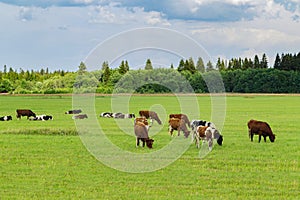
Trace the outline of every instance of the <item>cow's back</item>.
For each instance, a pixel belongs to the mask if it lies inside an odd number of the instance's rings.
[[[136,122],[134,126],[134,130],[136,137],[141,138],[148,138],[148,132],[146,127],[145,124],[144,124],[141,122]]]

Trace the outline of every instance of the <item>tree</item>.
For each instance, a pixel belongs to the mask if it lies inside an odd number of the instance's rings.
[[[103,62],[102,67],[103,73],[101,79],[103,83],[108,83],[110,76],[111,73],[110,70],[109,66],[107,61],[105,62]]]
[[[179,65],[177,69],[178,73],[179,72],[183,71],[185,67],[185,63],[183,59],[181,59],[179,63]]]
[[[254,67],[255,69],[259,69],[260,67],[260,63],[259,59],[257,55],[255,55],[254,60]]]
[[[152,70],[153,68],[152,64],[150,59],[147,59],[145,67],[145,70]]]
[[[219,57],[216,65],[216,67],[219,71],[223,71],[227,69],[226,68],[224,60],[222,58],[222,62],[220,58]]]
[[[118,69],[118,72],[122,75],[128,72],[129,70],[128,62],[126,61],[127,62],[122,61]]]
[[[213,65],[211,61],[208,61],[206,71],[208,72],[214,70]]]
[[[188,60],[188,69],[192,74],[195,73],[196,69],[194,62],[192,57],[191,56]]]
[[[268,68],[268,63],[267,58],[265,52],[262,57],[261,64],[260,62],[260,67],[265,69]]]
[[[279,54],[277,53],[274,63],[274,69],[280,69],[281,67],[281,60]]]
[[[82,62],[81,62],[78,68],[78,71],[77,71],[79,75],[81,75],[87,72],[87,68],[85,64]]]
[[[206,72],[205,71],[205,66],[202,58],[200,56],[197,61],[196,67],[196,71],[197,70],[202,73]]]

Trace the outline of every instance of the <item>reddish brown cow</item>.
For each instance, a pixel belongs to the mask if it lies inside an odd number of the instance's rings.
[[[173,131],[176,130],[178,131],[178,136],[180,135],[180,131],[183,131],[186,138],[189,136],[190,132],[191,131],[188,131],[184,120],[177,118],[172,118],[170,119],[169,120],[169,132],[172,137],[173,135]]]
[[[32,117],[36,117],[36,114],[30,110],[28,109],[18,109],[16,110],[17,114],[18,115],[16,115],[18,119],[21,119],[21,116],[27,116],[27,119],[32,116]]]
[[[264,138],[265,143],[266,141],[266,137],[269,136],[270,141],[273,142],[275,141],[275,135],[272,131],[271,128],[268,123],[261,121],[254,120],[250,120],[247,124],[248,128],[249,137],[253,142],[253,138],[254,134],[259,135],[259,143],[261,140],[261,136],[265,137]]]
[[[139,114],[141,117],[146,117],[144,118],[150,119],[148,118],[156,120],[158,123],[159,124],[161,125],[162,123],[158,116],[156,112],[147,110],[141,110],[140,109]]]
[[[170,114],[169,116],[170,120],[172,118],[176,118],[183,119],[188,126],[189,128],[190,126],[190,122],[187,116],[188,115],[182,114]]]
[[[149,138],[148,134],[148,130],[147,126],[143,123],[138,121],[136,121],[134,126],[134,130],[136,137],[136,147],[140,146],[139,145],[140,139],[143,143],[142,146],[144,147],[146,142],[146,144],[148,148],[152,148],[152,147],[154,140]]]

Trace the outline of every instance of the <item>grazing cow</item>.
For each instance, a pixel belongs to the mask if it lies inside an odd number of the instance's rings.
[[[216,125],[215,127],[214,123],[208,121],[202,120],[192,120],[190,124],[190,126],[192,129],[192,140],[193,142],[195,138],[197,135],[197,127],[200,126],[206,126],[214,128],[216,128]]]
[[[111,118],[113,117],[113,113],[109,112],[103,112],[99,115],[102,117]]]
[[[83,119],[88,118],[87,114],[79,114],[81,115],[76,115],[71,118],[73,119]]]
[[[36,117],[36,114],[30,110],[28,109],[18,109],[16,110],[17,114],[17,118],[20,119],[21,119],[21,116],[27,116],[27,119],[32,116],[32,117]]]
[[[271,128],[268,123],[261,121],[254,120],[250,120],[247,124],[248,128],[249,137],[253,142],[253,138],[254,134],[259,135],[259,143],[261,140],[261,136],[265,137],[264,138],[265,143],[266,141],[266,137],[269,136],[270,141],[273,142],[275,141],[275,135],[272,131]]]
[[[4,117],[0,117],[0,121],[7,121],[12,120],[12,116],[2,116]]]
[[[78,110],[70,110],[65,112],[65,114],[78,114],[82,112],[82,110],[80,109],[76,109]]]
[[[198,149],[199,147],[199,143],[200,139],[204,141],[208,141],[210,150],[211,150],[213,142],[213,139],[217,139],[217,143],[221,146],[223,141],[223,137],[219,132],[218,130],[212,127],[206,126],[201,126],[201,125],[196,128],[196,134],[197,132],[195,139],[196,137],[196,145]]]
[[[170,114],[169,116],[170,120],[172,118],[176,118],[183,119],[188,126],[189,128],[190,126],[190,122],[187,116],[188,115],[182,114]]]
[[[143,123],[146,127],[148,131],[149,131],[149,130],[152,125],[153,124],[149,125],[148,120],[144,117],[137,117],[139,118],[135,118],[134,123],[134,125],[139,122]]]
[[[30,120],[37,121],[44,121],[53,120],[53,117],[49,115],[37,115],[36,117],[32,118],[30,118]]]
[[[169,132],[172,137],[173,135],[173,131],[176,130],[178,131],[178,136],[180,135],[180,131],[183,131],[184,132],[184,136],[187,138],[189,136],[190,132],[187,128],[184,120],[182,119],[176,118],[172,118],[170,119],[169,120]]]
[[[136,137],[136,147],[140,146],[139,145],[140,140],[141,140],[143,144],[141,145],[144,147],[146,142],[146,144],[148,148],[152,148],[152,147],[154,140],[149,138],[148,134],[148,130],[147,126],[143,123],[139,121],[136,121],[135,125],[134,126],[134,130]]]
[[[141,117],[146,117],[144,118],[150,119],[148,118],[156,120],[158,123],[159,124],[161,125],[162,123],[158,116],[156,112],[147,110],[141,110],[140,109],[139,114]]]

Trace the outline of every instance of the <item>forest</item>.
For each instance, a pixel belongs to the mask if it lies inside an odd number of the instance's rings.
[[[118,93],[199,93],[218,92],[259,93],[300,93],[300,52],[297,54],[277,54],[275,59],[274,66],[269,66],[266,54],[263,54],[261,59],[256,54],[253,59],[249,58],[234,58],[227,60],[218,59],[214,67],[211,61],[205,64],[200,56],[195,64],[192,58],[180,60],[176,68],[172,63],[169,68],[153,68],[150,58],[146,60],[144,69],[133,70],[125,59],[120,63],[119,67],[112,69],[107,61],[103,63],[101,69],[95,71],[89,72],[85,63],[81,62],[78,67],[78,71],[72,72],[61,70],[51,71],[47,68],[38,71],[21,69],[17,70],[11,67],[3,66],[3,70],[0,70],[0,93],[21,94],[51,94],[76,93],[103,93],[105,94]],[[222,76],[225,92],[217,86],[213,89],[207,87],[207,79],[212,82],[217,81],[220,75]]]

